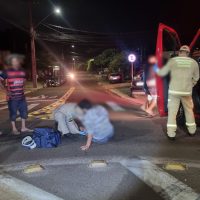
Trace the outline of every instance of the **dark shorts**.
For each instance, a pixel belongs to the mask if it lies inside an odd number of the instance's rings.
[[[23,100],[9,100],[8,102],[8,106],[10,118],[11,121],[15,121],[17,117],[17,113],[19,110],[19,116],[23,119],[27,119],[28,113],[27,107],[27,103],[25,99],[21,99]]]

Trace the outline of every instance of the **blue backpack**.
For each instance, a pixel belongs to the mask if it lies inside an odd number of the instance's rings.
[[[35,130],[34,128],[33,136],[32,138],[36,144],[37,147],[40,148],[50,148],[57,147],[61,142],[61,134],[57,131],[53,130],[55,129],[47,128],[36,128]]]

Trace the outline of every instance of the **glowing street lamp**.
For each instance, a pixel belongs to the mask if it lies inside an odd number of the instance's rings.
[[[61,9],[57,7],[54,9],[54,13],[57,14],[61,14]]]
[[[72,67],[73,71],[74,71],[76,64],[76,60],[73,56],[72,61],[73,59],[73,69]]]
[[[134,69],[134,63],[136,60],[136,55],[134,54],[129,54],[128,59],[131,64],[131,77],[133,83]]]

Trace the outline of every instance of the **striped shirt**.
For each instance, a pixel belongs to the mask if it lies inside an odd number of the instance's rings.
[[[1,80],[5,80],[6,82],[8,94],[7,98],[9,99],[7,100],[20,100],[25,98],[24,93],[24,87],[26,74],[25,74],[24,70],[21,69],[17,70],[12,69],[8,69],[0,73],[0,78]]]

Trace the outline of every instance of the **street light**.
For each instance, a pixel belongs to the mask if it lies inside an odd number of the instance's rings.
[[[76,60],[73,56],[72,61],[73,59],[73,70],[72,70],[73,72],[75,68],[75,64]]]
[[[31,59],[32,69],[32,73],[33,87],[36,88],[37,88],[37,68],[36,64],[35,47],[35,35],[36,37],[35,29],[44,21],[51,15],[54,13],[57,14],[61,14],[61,10],[57,7],[53,9],[55,10],[41,20],[38,24],[34,26],[33,24],[32,13],[32,5],[33,1],[31,0],[29,2],[29,11],[30,27],[30,31],[31,47]]]
[[[61,9],[57,7],[55,7],[54,12],[57,14],[61,14]]]
[[[131,64],[131,77],[133,83],[134,69],[134,63],[136,60],[136,55],[134,54],[129,54],[128,59]]]

